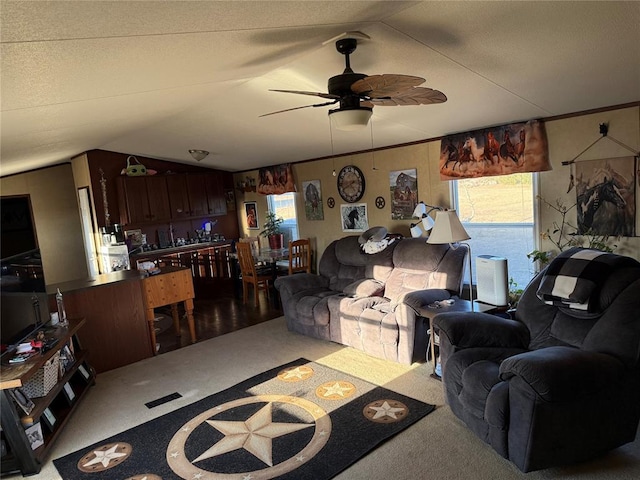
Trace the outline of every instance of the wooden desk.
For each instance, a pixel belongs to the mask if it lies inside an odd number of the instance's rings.
[[[180,328],[178,310],[178,302],[184,302],[192,344],[196,342],[196,337],[193,313],[194,305],[193,300],[195,296],[191,269],[182,267],[163,267],[159,274],[147,277],[142,279],[142,288],[145,307],[145,316],[148,323],[152,352],[155,356],[157,347],[154,321],[155,317],[154,308],[171,305],[172,314],[176,335],[180,336]]]

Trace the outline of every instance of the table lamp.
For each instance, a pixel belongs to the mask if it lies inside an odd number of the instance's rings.
[[[469,267],[470,279],[469,294],[472,311],[474,310],[473,297],[472,263],[471,248],[469,244],[461,241],[468,240],[471,238],[461,223],[455,210],[441,210],[436,212],[435,222],[428,239],[426,243],[433,244],[450,244],[452,248],[457,248],[456,244],[461,244],[466,245],[469,250]]]

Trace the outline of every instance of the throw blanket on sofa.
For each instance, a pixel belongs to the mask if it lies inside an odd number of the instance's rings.
[[[616,266],[621,266],[633,259],[622,256],[607,253],[597,250],[576,247],[559,254],[550,264],[542,279],[536,295],[547,304],[591,312],[596,308],[592,301],[600,287]]]

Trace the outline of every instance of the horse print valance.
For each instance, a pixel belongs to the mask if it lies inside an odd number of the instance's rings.
[[[469,178],[551,170],[551,166],[548,157],[548,145],[543,121],[533,120],[525,123],[517,123],[468,132],[455,134],[444,137],[441,143],[440,164],[440,170],[441,180],[447,180]]]
[[[621,236],[627,237],[636,235],[636,184],[637,160],[632,156],[615,158],[575,162],[576,179],[575,177],[576,197],[577,225],[579,234]]]
[[[274,166],[259,169],[259,179],[257,189],[257,193],[265,195],[282,194],[288,192],[296,192],[296,187],[291,164],[282,164]]]

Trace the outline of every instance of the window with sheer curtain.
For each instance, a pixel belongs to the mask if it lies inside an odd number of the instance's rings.
[[[268,209],[276,214],[276,217],[281,217],[285,221],[281,224],[281,228],[284,235],[284,244],[287,245],[289,241],[297,240],[299,238],[295,197],[296,193],[292,192],[276,195],[269,195],[267,198]]]
[[[508,275],[521,289],[528,284],[534,273],[534,266],[526,255],[536,248],[534,221],[534,201],[536,193],[537,173],[521,173],[521,174],[503,175],[453,181],[452,185],[454,201],[460,220],[471,237],[469,241],[472,253],[474,284],[476,279],[476,256],[481,255],[490,255],[507,258],[508,263]],[[465,282],[468,283],[468,271]]]

